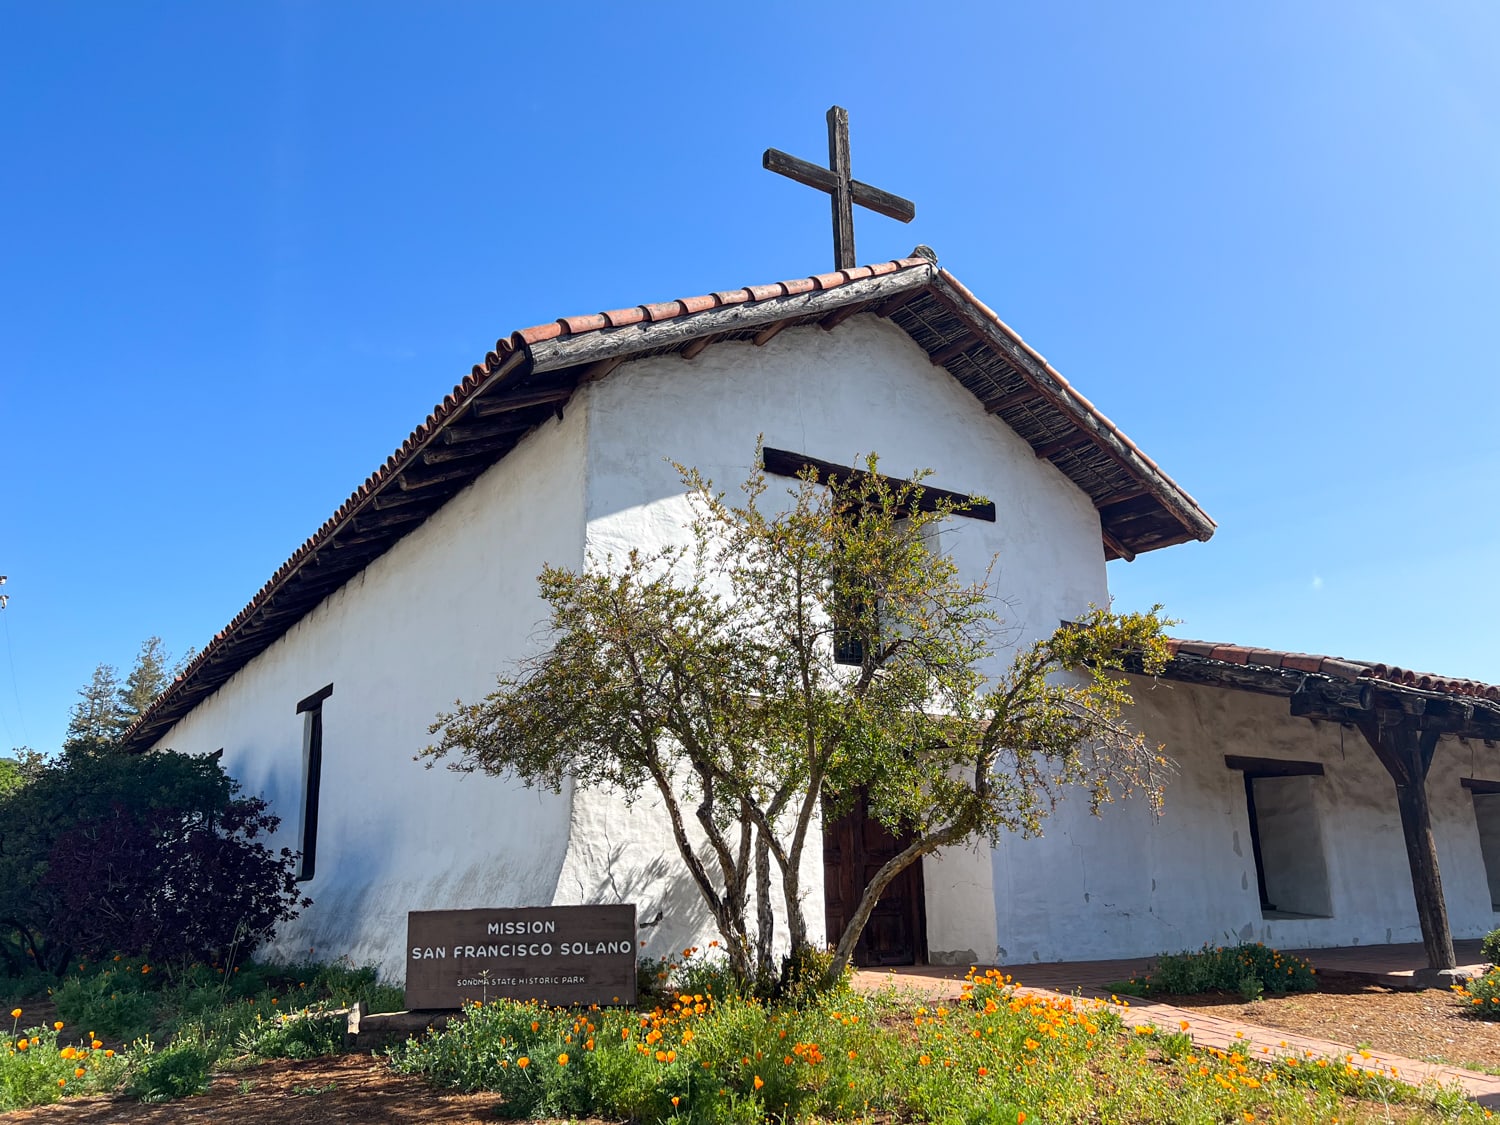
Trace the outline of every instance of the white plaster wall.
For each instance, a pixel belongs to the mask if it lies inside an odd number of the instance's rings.
[[[376,963],[391,980],[401,981],[407,910],[552,903],[568,838],[570,795],[539,794],[507,779],[424,769],[412,756],[431,741],[427,728],[438,711],[492,690],[497,672],[534,648],[545,608],[536,595],[536,578],[544,563],[577,566],[582,560],[586,410],[570,406],[564,421],[549,421],[448,504],[323,603],[167,732],[158,744],[193,753],[225,748],[224,767],[249,793],[265,795],[283,820],[276,846],[296,847],[302,783],[302,717],[294,712],[297,702],[331,682],[334,690],[323,706],[323,764],[316,876],[303,886],[315,904],[282,930],[272,954]]]
[[[690,361],[669,355],[630,363],[588,389],[587,551],[597,556],[680,541],[690,513],[678,475],[665,458],[698,468],[723,488],[734,489],[751,471],[756,441],[844,464],[876,451],[883,470],[897,476],[928,467],[932,485],[986,496],[997,503],[996,523],[954,518],[943,528],[941,541],[969,578],[978,578],[996,555],[995,584],[1006,599],[1011,643],[1028,642],[1108,596],[1097,514],[1087,497],[938,367],[897,328],[873,316],[857,316],[829,333],[815,327],[784,331],[762,348],[745,342],[714,345]],[[642,912],[649,917],[660,903],[668,921],[652,948],[666,950],[706,936],[692,889],[677,875],[666,825],[645,803],[629,813],[603,794],[579,794],[574,804],[575,835],[559,888],[584,900],[605,893],[611,879],[641,878]],[[925,860],[928,947],[934,961],[992,960],[996,952],[996,870],[988,846],[952,850]],[[821,844],[815,836],[802,875],[809,918],[820,922],[823,911]]]
[[[1290,717],[1285,699],[1210,687],[1134,678],[1134,722],[1152,738],[1165,744],[1179,771],[1167,789],[1164,815],[1155,820],[1141,802],[1127,802],[1091,819],[1079,802],[1061,807],[1040,840],[1006,839],[997,851],[997,866],[1005,875],[1000,904],[1001,960],[1013,962],[1143,956],[1243,938],[1294,949],[1421,940],[1393,783],[1359,733]],[[1321,762],[1326,774],[1309,780],[1326,862],[1331,918],[1263,919],[1258,894],[1242,775],[1224,765],[1225,754]],[[1456,937],[1478,937],[1496,925],[1471,795],[1459,782],[1473,770],[1486,777],[1482,752],[1445,738],[1436,752],[1429,780],[1434,831],[1451,927]],[[1499,759],[1488,766],[1490,775],[1500,773]]]

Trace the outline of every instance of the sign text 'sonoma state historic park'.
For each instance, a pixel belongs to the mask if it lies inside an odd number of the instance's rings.
[[[483,1001],[502,997],[558,1004],[631,1004],[636,998],[636,908],[633,904],[409,912],[405,1001],[408,1009],[457,1009],[466,1001]]]

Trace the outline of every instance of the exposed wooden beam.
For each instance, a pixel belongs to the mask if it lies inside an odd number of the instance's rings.
[[[1080,427],[1092,433],[1100,446],[1123,467],[1152,491],[1192,537],[1205,540],[1213,535],[1214,525],[1182,492],[1167,481],[1158,469],[1145,461],[1141,455],[1064,387],[1059,377],[1043,359],[998,324],[977,315],[940,272],[928,283],[928,291],[952,308],[1005,359],[1022,378],[1044,390],[1057,407]]]
[[[403,472],[398,478],[399,488],[404,491],[413,491],[430,488],[451,480],[471,478],[475,475],[472,468],[458,468],[426,475]]]
[[[353,522],[355,532],[360,534],[373,530],[421,520],[429,514],[427,510],[405,509],[378,515],[362,515]]]
[[[1043,398],[1042,394],[1035,386],[1027,385],[1021,389],[1007,394],[998,399],[986,403],[985,408],[988,413],[995,414],[1020,404]]]
[[[383,493],[376,496],[372,504],[373,510],[380,511],[394,509],[429,501],[428,497],[412,496],[396,492],[392,493]]]
[[[1127,562],[1133,562],[1137,556],[1133,551],[1112,535],[1108,530],[1101,528],[1101,534],[1104,544],[1117,556]]]
[[[1102,508],[1135,500],[1149,496],[1149,491],[1139,485],[1130,487],[1094,500],[1096,508]]]
[[[472,409],[472,417],[483,418],[537,406],[561,402],[571,397],[574,389],[570,386],[481,398],[476,401]]]
[[[429,448],[420,455],[420,461],[429,465],[495,455],[512,447],[514,443],[508,436],[439,447],[435,445]]]
[[[626,361],[626,356],[616,356],[595,362],[584,369],[578,379],[579,386],[605,378]]]
[[[711,343],[715,342],[715,336],[703,336],[688,343],[679,354],[685,360],[691,360],[704,351]]]
[[[759,348],[767,343],[792,323],[789,318],[771,323],[755,334],[751,341]]]
[[[930,361],[936,366],[942,367],[962,353],[979,346],[982,342],[971,333],[965,332],[963,336],[934,353],[929,354]]]
[[[1034,448],[1037,459],[1048,459],[1060,453],[1086,445],[1093,444],[1093,437],[1089,432],[1081,430]]]
[[[914,289],[899,293],[874,305],[870,310],[875,316],[886,319],[910,303],[920,294],[920,290]]]
[[[508,420],[503,422],[475,425],[450,425],[443,431],[442,442],[448,445],[459,445],[477,441],[491,440],[498,437],[524,432],[534,426],[533,422]]]
[[[849,304],[826,315],[818,321],[819,327],[826,331],[830,331],[850,318],[858,314],[868,311],[872,305],[872,301],[855,304]]]
[[[634,325],[607,332],[586,332],[527,345],[533,372],[548,372],[619,355],[627,356],[640,351],[673,348],[705,334],[743,331],[785,320],[816,319],[850,303],[878,300],[931,284],[936,275],[936,268],[920,265],[875,277],[863,278],[827,289],[724,306],[661,321]]]

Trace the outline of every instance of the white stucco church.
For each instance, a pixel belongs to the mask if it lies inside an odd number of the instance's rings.
[[[399,980],[408,910],[629,901],[660,921],[647,952],[661,953],[713,935],[659,817],[599,792],[538,793],[502,779],[425,770],[414,759],[437,712],[490,691],[497,673],[536,648],[545,614],[535,584],[543,563],[581,568],[587,557],[681,538],[688,504],[668,457],[727,483],[745,479],[758,445],[843,466],[873,450],[893,472],[931,468],[930,485],[993,499],[995,520],[951,519],[940,544],[973,577],[993,558],[1019,644],[1108,599],[1107,562],[1211,536],[1215,525],[1184,490],[948,272],[923,253],[903,260],[556,321],[506,337],[278,571],[127,735],[130,748],[222,753],[226,769],[283,816],[283,843],[304,851],[305,889],[316,903],[281,933],[278,952],[377,963]],[[1165,675],[1136,678],[1137,722],[1179,765],[1161,819],[1126,803],[1092,819],[1083,802],[1063,803],[1042,838],[986,844],[930,856],[894,894],[881,945],[863,950],[864,960],[1001,963],[1142,955],[1244,935],[1292,948],[1475,936],[1495,926],[1500,883],[1500,689],[1330,658],[1181,641]],[[825,856],[814,857],[803,877],[815,931],[824,915]]]

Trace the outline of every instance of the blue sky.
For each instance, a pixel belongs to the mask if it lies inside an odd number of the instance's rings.
[[[1215,539],[1109,565],[1120,605],[1167,604],[1183,635],[1333,653],[1500,681],[1495,335],[1500,290],[1500,10],[1489,4],[991,4],[523,5],[492,3],[38,4],[0,1],[0,162],[7,216],[0,260],[0,572],[10,576],[0,631],[0,745],[57,746],[76,690],[100,660],[127,666],[142,638],[159,633],[174,652],[205,643],[503,333],[552,317],[822,271],[830,261],[826,198],[759,168],[765,146],[821,158],[827,106],[849,108],[855,176],[917,201],[910,228],[866,212],[856,218],[861,261],[901,256],[922,241],[1199,500],[1222,526]]]

